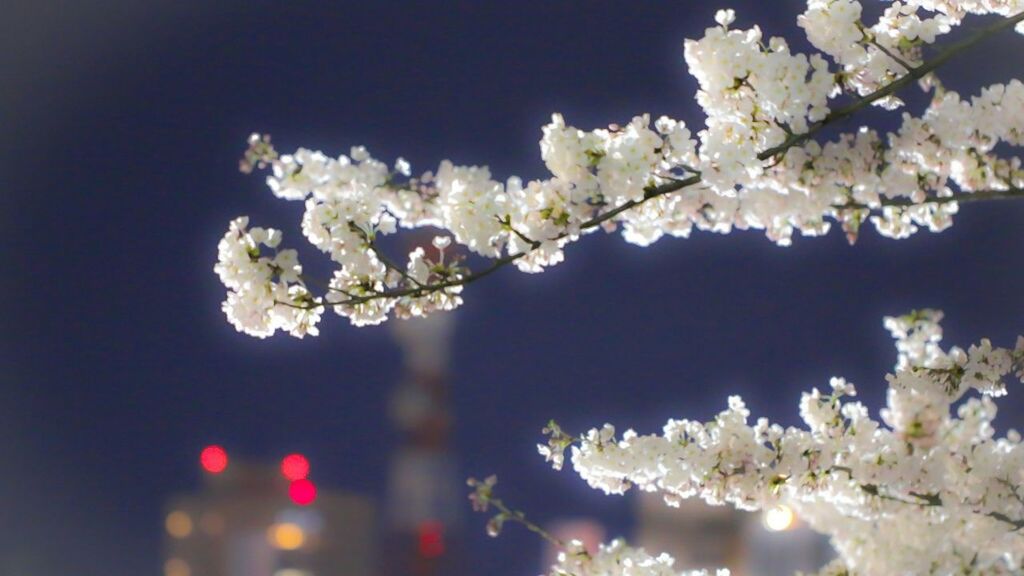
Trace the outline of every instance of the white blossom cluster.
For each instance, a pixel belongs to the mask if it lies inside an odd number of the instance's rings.
[[[320,302],[306,288],[301,278],[302,271],[295,250],[277,250],[282,234],[276,229],[248,228],[248,218],[242,217],[231,222],[230,228],[218,245],[218,260],[215,271],[229,291],[222,307],[229,320],[238,330],[260,337],[271,335],[280,328],[298,337],[318,334],[319,307],[304,307],[300,305]],[[265,255],[264,250],[272,250],[273,256]],[[291,306],[284,302],[296,304]]]
[[[904,0],[890,4],[875,24],[867,26],[861,21],[862,5],[855,0],[808,0],[808,10],[798,18],[799,25],[804,28],[811,43],[842,67],[841,73],[845,85],[864,95],[878,89],[920,63],[921,47],[935,42],[937,37],[947,33],[960,24],[967,14],[997,14],[1011,16],[1024,11],[1024,3],[1020,0],[984,0],[980,1],[942,0]],[[882,104],[893,107],[900,105],[900,100],[893,96],[885,100]],[[1024,25],[1018,25],[1017,30],[1024,34]]]
[[[606,545],[601,545],[598,551],[593,554],[587,552],[579,541],[568,542],[565,550],[559,553],[557,563],[550,569],[549,576],[729,576],[730,572],[724,568],[713,572],[706,570],[694,570],[679,572],[673,570],[674,559],[670,555],[663,553],[656,557],[650,555],[641,548],[632,548],[619,538]]]
[[[616,495],[632,487],[662,493],[668,505],[678,505],[680,499],[698,497],[713,505],[728,504],[744,510],[766,509],[783,504],[794,510],[810,527],[829,536],[840,557],[819,574],[897,575],[914,574],[1019,574],[1024,566],[1024,445],[1015,429],[998,438],[992,425],[997,410],[994,398],[1006,393],[1005,380],[1012,376],[1024,382],[1024,337],[1019,337],[1014,349],[998,348],[985,339],[967,349],[941,350],[940,312],[927,310],[884,321],[897,343],[900,364],[888,377],[887,403],[876,421],[862,403],[853,401],[855,386],[841,378],[832,378],[828,392],[815,389],[802,395],[799,412],[805,426],[784,428],[763,418],[749,423],[749,412],[740,397],[730,397],[728,407],[709,422],[670,420],[660,435],[640,435],[629,429],[619,437],[610,424],[574,439],[550,424],[551,442],[539,451],[559,469],[562,450],[571,445],[571,465],[591,486]]]
[[[810,0],[797,21],[818,53],[795,54],[783,38],[765,37],[759,27],[734,28],[735,12],[722,9],[700,39],[685,41],[684,58],[700,86],[696,98],[706,117],[703,129],[666,117],[635,116],[628,124],[586,131],[571,126],[557,113],[542,131],[541,155],[552,176],[542,180],[495,180],[487,168],[441,162],[437,170],[413,177],[409,163],[400,158],[391,169],[360,146],[337,158],[305,149],[280,156],[265,136],[253,135],[241,169],[269,168],[268,186],[281,199],[305,202],[302,233],[339,266],[319,297],[312,298],[304,283],[270,274],[249,274],[243,282],[222,273],[229,295],[224,307],[237,329],[262,338],[282,328],[296,335],[314,333],[319,314],[311,309],[329,307],[356,325],[377,324],[392,316],[416,316],[460,306],[462,286],[490,272],[491,267],[473,272],[456,255],[459,249],[493,261],[492,268],[511,264],[528,273],[562,262],[566,245],[599,228],[621,231],[626,241],[645,246],[667,235],[686,238],[693,229],[717,232],[758,228],[779,245],[789,245],[794,231],[809,236],[825,234],[836,221],[853,242],[862,223],[871,222],[882,235],[901,239],[924,227],[937,232],[949,226],[962,200],[1024,196],[1024,171],[1019,158],[996,156],[996,146],[1024,143],[1024,83],[1016,79],[989,87],[969,98],[943,89],[933,69],[922,49],[971,14],[999,14],[1007,25],[1024,17],[1024,0],[910,0],[891,2],[875,24],[864,24],[861,4],[855,0]],[[902,105],[895,92],[916,81],[933,96],[931,105],[919,115],[904,111],[901,128],[885,136],[865,127],[821,143],[811,138],[819,129],[872,103],[891,109]],[[379,241],[398,229],[439,228],[434,252],[420,247],[393,261],[383,253]],[[266,269],[259,257],[242,258],[255,239],[235,222],[222,243],[218,271],[235,268]],[[844,106],[831,104],[842,97],[851,102]]]
[[[684,54],[689,70],[699,82],[697,101],[707,115],[706,128],[700,132],[699,162],[697,166],[709,190],[719,197],[734,198],[738,195],[737,186],[747,185],[759,179],[765,171],[765,162],[757,157],[759,153],[783,142],[789,132],[806,133],[811,123],[824,119],[828,112],[828,98],[839,90],[827,61],[820,55],[791,54],[786,41],[778,37],[769,38],[766,48],[761,30],[757,27],[747,30],[730,29],[736,14],[730,10],[719,12],[716,18],[720,26],[707,29],[702,40],[686,40]]]

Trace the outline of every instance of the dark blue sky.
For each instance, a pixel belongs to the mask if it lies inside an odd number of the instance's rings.
[[[447,3],[78,1],[24,2],[6,8],[0,36],[0,168],[3,174],[0,214],[7,268],[0,278],[8,320],[0,351],[0,574],[127,576],[158,573],[162,499],[197,485],[196,452],[213,440],[254,458],[272,458],[292,449],[309,453],[323,483],[379,494],[387,463],[386,395],[398,375],[398,353],[385,328],[355,329],[331,315],[319,339],[258,341],[235,333],[218,310],[224,293],[212,271],[216,244],[230,218],[245,212],[261,225],[280,227],[300,247],[299,206],[275,200],[260,180],[237,173],[237,159],[251,130],[270,132],[279,148],[318,147],[333,155],[363,143],[381,159],[404,155],[416,169],[433,168],[440,159],[490,165],[497,178],[544,176],[537,146],[539,128],[556,109],[581,128],[625,121],[643,110],[702,122],[681,57],[683,38],[701,35],[717,6],[708,2]],[[461,311],[453,364],[458,449],[467,475],[499,474],[509,498],[542,519],[593,513],[628,531],[630,502],[593,493],[573,474],[549,471],[534,451],[539,429],[552,416],[576,430],[608,421],[654,431],[668,417],[709,417],[735,392],[745,395],[754,412],[793,424],[798,392],[842,374],[857,383],[864,399],[877,407],[894,354],[880,317],[919,307],[945,308],[947,344],[967,344],[981,335],[1006,344],[1024,329],[1024,203],[965,206],[952,230],[896,242],[868,233],[851,249],[839,233],[777,249],[758,233],[702,234],[641,249],[612,236],[593,236],[569,249],[566,263],[538,277],[507,270],[470,288]],[[468,518],[472,573],[533,574],[539,543],[514,529],[495,542],[482,536],[483,518]],[[1000,56],[1024,49],[1024,38],[1010,36],[956,61],[947,82],[960,89],[1022,75],[1021,59]],[[769,34],[793,34],[797,3],[734,1],[741,25],[759,22]],[[1020,426],[1024,400],[1017,389],[1005,400],[1001,423]]]

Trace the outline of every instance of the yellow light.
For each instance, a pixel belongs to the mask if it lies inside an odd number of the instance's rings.
[[[172,537],[180,539],[186,538],[192,533],[193,527],[192,521],[188,514],[179,510],[171,512],[166,518],[165,523],[166,530]]]
[[[765,511],[763,518],[765,526],[769,531],[783,531],[791,528],[795,520],[795,516],[793,512],[788,506],[782,505],[778,505]]]
[[[292,568],[288,568],[276,571],[273,576],[313,576],[313,573],[305,570],[301,570]]]
[[[305,534],[301,527],[292,523],[282,523],[273,525],[269,528],[267,536],[270,544],[275,547],[282,550],[295,550],[301,547],[305,541]]]
[[[164,565],[164,572],[165,576],[191,576],[191,571],[189,565],[183,560],[179,558],[170,558]]]

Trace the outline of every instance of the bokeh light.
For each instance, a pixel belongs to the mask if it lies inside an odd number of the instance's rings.
[[[311,481],[306,479],[292,481],[289,487],[289,497],[296,505],[305,506],[312,504],[315,500],[317,495],[317,490],[315,484]]]
[[[276,548],[282,550],[295,550],[302,547],[305,541],[305,534],[303,530],[299,525],[292,523],[279,523],[271,526],[268,530],[267,538],[269,543]]]
[[[169,558],[164,565],[164,576],[191,576],[191,570],[187,562],[179,558]]]
[[[175,510],[168,514],[165,520],[165,527],[168,534],[175,538],[180,539],[188,537],[193,532],[193,522],[188,514],[179,510]]]
[[[302,570],[293,568],[284,568],[286,569],[281,569],[274,572],[273,576],[313,576],[313,573],[306,570]]]
[[[206,472],[213,474],[218,474],[224,471],[228,464],[228,457],[226,452],[221,446],[215,445],[210,445],[203,449],[200,455],[200,461],[201,465]]]
[[[281,462],[281,472],[284,477],[291,481],[295,481],[307,478],[310,471],[310,465],[308,459],[301,454],[290,454],[284,457]]]
[[[793,511],[788,506],[782,505],[778,505],[766,510],[763,517],[764,524],[767,529],[771,531],[783,531],[789,529],[793,525],[795,518]]]
[[[445,552],[444,535],[444,527],[441,522],[432,520],[423,522],[418,526],[418,547],[420,555],[426,558],[435,558],[440,556]]]

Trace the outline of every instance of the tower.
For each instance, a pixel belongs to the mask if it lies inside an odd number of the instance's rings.
[[[404,376],[391,397],[389,412],[390,420],[401,436],[400,445],[393,453],[390,465],[386,505],[386,526],[384,570],[388,576],[419,576],[454,575],[460,571],[459,530],[464,501],[464,483],[459,481],[457,464],[451,449],[452,412],[449,403],[448,368],[450,343],[453,327],[451,314],[437,314],[430,317],[393,323],[393,335],[403,351]]]

